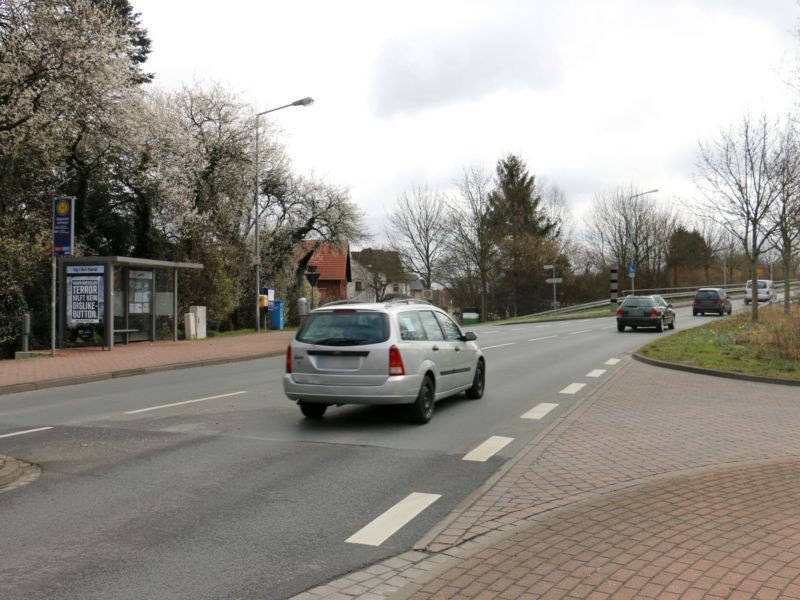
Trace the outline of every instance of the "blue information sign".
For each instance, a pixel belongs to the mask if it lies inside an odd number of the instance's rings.
[[[53,201],[53,254],[57,256],[65,256],[73,254],[74,227],[74,206],[75,198],[63,196],[61,197],[55,197]]]
[[[630,275],[634,275],[636,272],[636,267],[634,263],[632,261],[628,266],[628,274]]]

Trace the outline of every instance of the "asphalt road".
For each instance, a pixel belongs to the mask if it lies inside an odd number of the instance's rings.
[[[543,324],[475,328],[487,358],[487,394],[476,402],[462,396],[437,403],[433,420],[425,426],[409,425],[400,407],[345,407],[329,409],[322,421],[307,421],[281,393],[282,358],[255,360],[218,366],[154,374],[0,397],[0,453],[42,465],[42,476],[31,484],[0,493],[0,597],[35,599],[286,598],[343,574],[408,550],[533,437],[601,380],[617,359],[661,334],[643,330],[618,334],[613,317]],[[381,529],[369,525],[411,496],[422,503],[407,516]],[[495,436],[498,450],[483,461],[464,460],[465,456]],[[677,309],[677,330],[719,317],[692,317],[690,308]],[[538,406],[540,419],[520,418]]]

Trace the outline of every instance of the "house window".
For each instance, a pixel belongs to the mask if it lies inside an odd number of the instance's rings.
[[[396,283],[392,284],[393,293],[399,293],[400,291],[400,284]]]
[[[363,290],[363,286],[362,282],[357,280],[356,282],[355,280],[355,291],[358,292],[364,291]]]

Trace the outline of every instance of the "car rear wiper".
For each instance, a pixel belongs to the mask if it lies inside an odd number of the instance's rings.
[[[354,345],[359,345],[370,342],[369,340],[363,339],[339,338],[327,338],[325,339],[316,341],[311,343],[322,345],[337,346]]]

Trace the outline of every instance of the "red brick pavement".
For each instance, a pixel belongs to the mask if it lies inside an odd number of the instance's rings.
[[[97,348],[58,350],[56,357],[45,356],[40,358],[0,361],[0,394],[85,381],[91,378],[102,378],[115,377],[151,371],[247,359],[280,354],[284,352],[293,334],[288,331],[271,331],[238,336],[211,338],[203,340],[185,341],[142,342],[116,346],[110,351]]]
[[[512,465],[428,544],[428,551],[442,552],[471,539],[480,543],[470,557],[440,570],[399,595],[421,600],[464,598],[800,598],[800,435],[800,394],[796,387],[737,381],[673,371],[632,362],[622,366],[587,399],[517,457]]]
[[[761,464],[716,468],[698,474],[674,476],[589,500],[538,518],[533,524],[485,547],[437,577],[412,596],[416,600],[456,598],[710,598],[767,598],[800,599],[800,460],[778,460]]]

